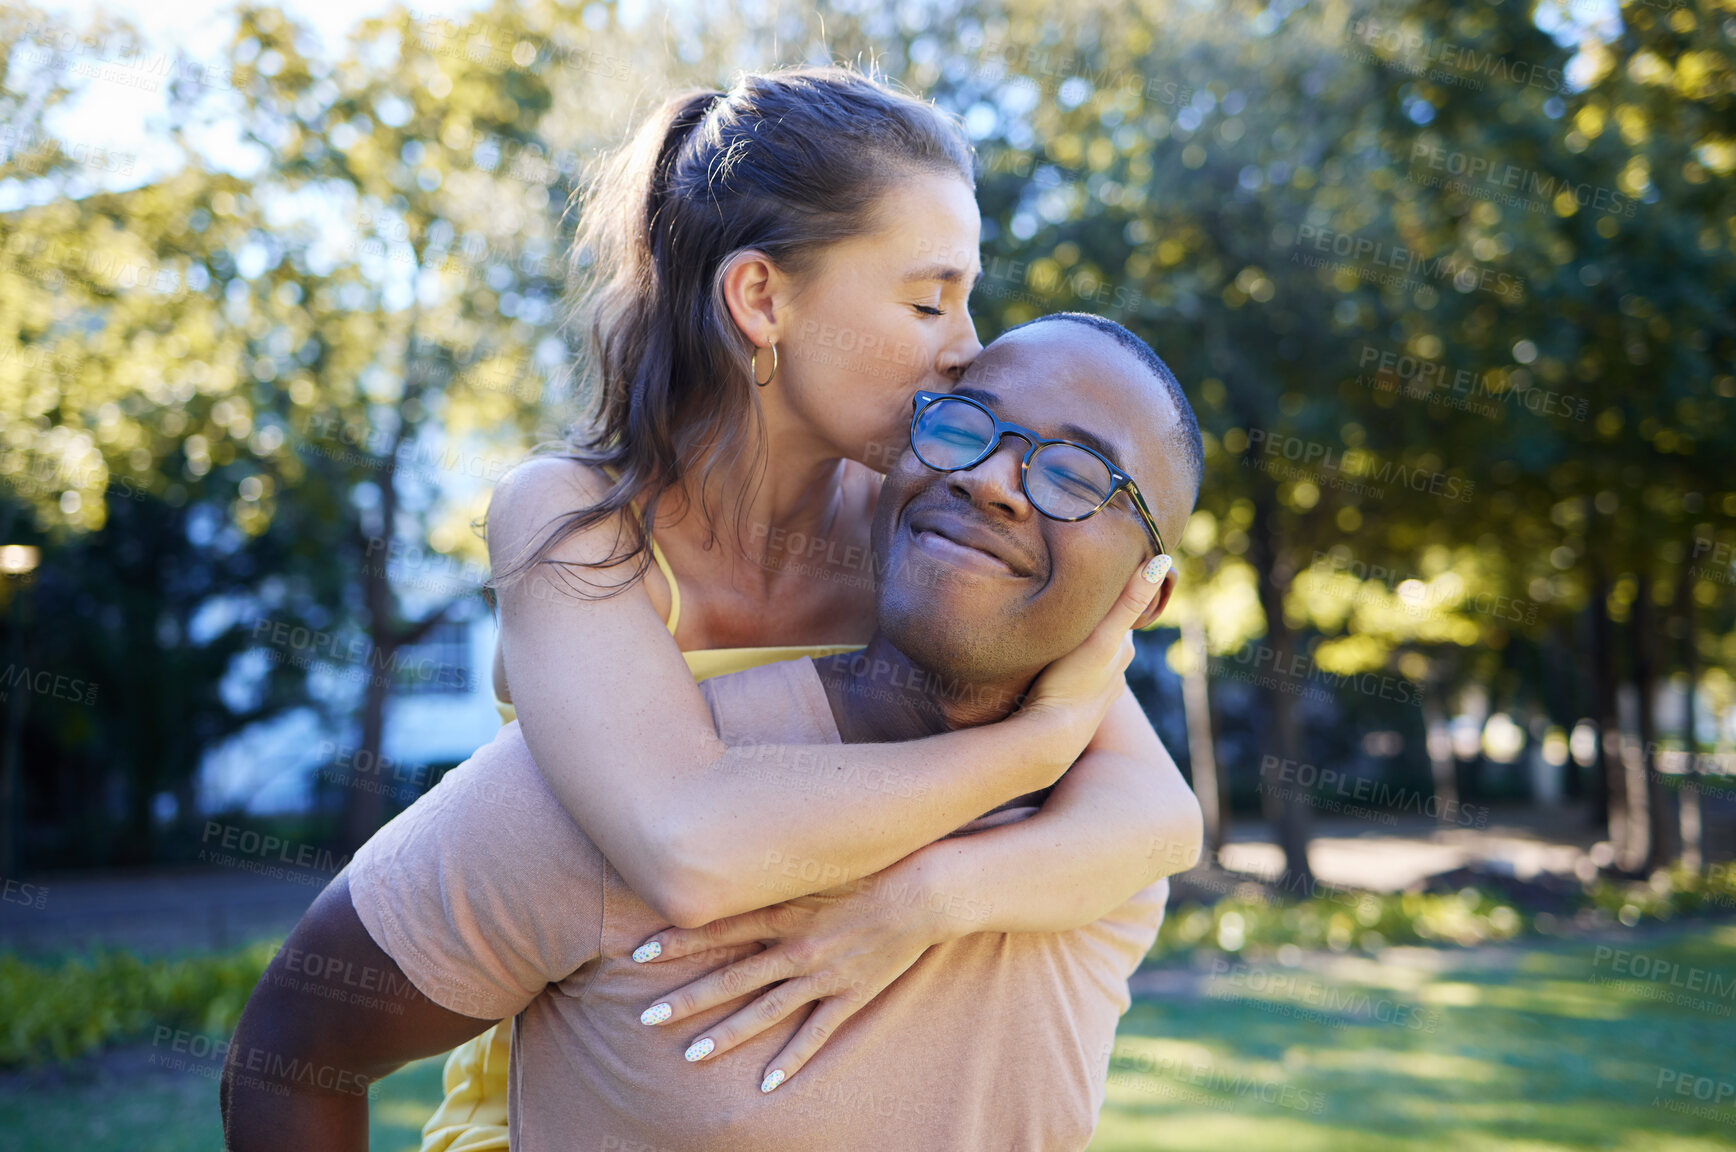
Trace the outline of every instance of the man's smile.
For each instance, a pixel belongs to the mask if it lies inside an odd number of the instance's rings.
[[[908,533],[915,546],[943,563],[996,575],[1006,575],[1021,578],[1032,576],[1037,567],[1020,547],[979,521],[952,511],[936,508],[926,508],[913,511],[908,518]]]

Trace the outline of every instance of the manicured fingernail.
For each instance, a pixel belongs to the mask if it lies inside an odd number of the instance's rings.
[[[785,1079],[785,1073],[781,1070],[773,1070],[763,1079],[760,1089],[763,1093],[769,1093],[776,1089]]]
[[[635,963],[644,963],[658,958],[662,952],[661,942],[653,941],[642,945],[633,952],[631,958]]]
[[[1173,564],[1172,558],[1166,554],[1161,554],[1152,558],[1142,571],[1143,578],[1148,582],[1154,584],[1160,583],[1172,568]]]
[[[684,1053],[684,1058],[689,1062],[696,1062],[705,1058],[714,1050],[715,1044],[711,1038],[707,1037],[694,1042]]]
[[[659,1003],[644,1011],[640,1017],[640,1022],[645,1025],[657,1025],[665,1022],[672,1016],[672,1009],[669,1003]]]

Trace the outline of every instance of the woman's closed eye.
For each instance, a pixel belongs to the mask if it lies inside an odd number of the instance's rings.
[[[943,310],[937,307],[933,306],[918,304],[911,305],[920,313],[929,316],[941,316],[945,314]]]

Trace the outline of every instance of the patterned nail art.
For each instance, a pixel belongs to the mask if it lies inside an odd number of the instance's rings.
[[[667,1003],[659,1003],[644,1011],[640,1017],[640,1022],[645,1025],[657,1025],[665,1022],[672,1016],[672,1007]]]
[[[786,1078],[783,1070],[774,1070],[765,1077],[760,1087],[761,1093],[769,1093],[778,1087]]]
[[[688,1048],[684,1054],[684,1058],[689,1062],[696,1062],[711,1054],[715,1047],[713,1040],[708,1036],[697,1041]]]
[[[1161,582],[1170,570],[1173,564],[1172,558],[1166,554],[1161,554],[1152,558],[1142,571],[1142,576],[1147,582],[1155,584]]]
[[[661,942],[653,941],[642,945],[633,952],[631,956],[632,960],[637,963],[644,963],[658,958],[662,952]]]

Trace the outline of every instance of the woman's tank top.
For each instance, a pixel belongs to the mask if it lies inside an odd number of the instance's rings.
[[[421,1152],[507,1152],[508,1073],[512,1021],[508,1020],[456,1048],[448,1057],[443,1074],[444,1101],[424,1127]],[[835,645],[746,647],[707,649],[682,653],[696,681],[783,660],[827,655],[861,649],[860,643]],[[650,542],[651,555],[670,587],[671,605],[666,627],[673,637],[679,622],[681,603],[678,581],[654,538]],[[496,698],[495,704],[505,725],[517,717],[513,706]]]
[[[861,649],[862,644],[835,644],[718,648],[689,651],[682,653],[696,682],[782,660],[829,655]],[[678,582],[661,549],[652,537],[650,544],[651,556],[669,585],[671,603],[666,628],[672,636],[676,633],[681,611],[681,598]],[[517,717],[514,706],[497,698],[495,704],[504,725]]]

